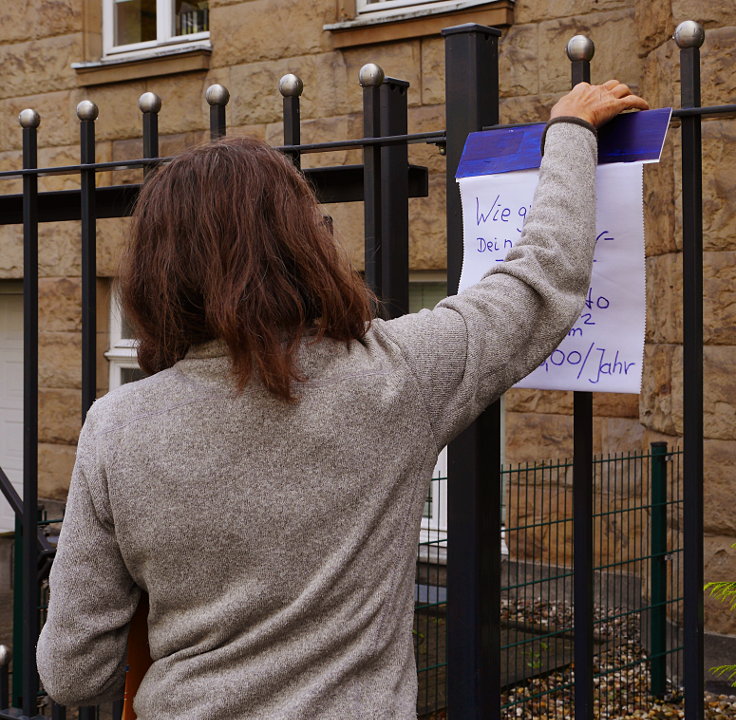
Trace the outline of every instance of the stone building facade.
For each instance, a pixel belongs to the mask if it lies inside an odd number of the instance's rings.
[[[41,114],[39,163],[43,166],[78,163],[77,102],[87,98],[98,104],[97,157],[99,161],[141,157],[141,118],[136,99],[147,90],[162,97],[160,152],[165,156],[207,139],[208,115],[203,90],[216,81],[230,88],[229,132],[254,135],[277,145],[282,140],[278,78],[290,71],[304,79],[302,140],[307,143],[362,135],[361,96],[357,71],[366,62],[378,62],[389,75],[409,81],[409,131],[420,132],[444,127],[444,51],[439,29],[469,21],[501,27],[501,122],[539,122],[569,86],[569,66],[563,48],[573,33],[584,32],[596,42],[593,82],[615,77],[631,85],[655,107],[679,104],[678,50],[669,37],[680,20],[697,19],[707,27],[703,54],[703,104],[731,103],[736,95],[736,7],[731,0],[549,0],[433,1],[401,7],[401,0],[209,0],[207,32],[200,11],[208,3],[192,1],[197,39],[116,55],[111,18],[121,4],[110,0],[28,0],[0,5],[0,171],[19,168],[21,133],[16,119],[21,109],[31,106]],[[736,514],[729,507],[736,463],[736,206],[733,202],[736,126],[731,118],[704,121],[706,456],[706,575],[712,580],[736,577]],[[595,395],[595,450],[603,452],[637,450],[660,438],[676,444],[682,433],[681,310],[681,235],[679,221],[679,134],[673,127],[660,164],[645,169],[648,295],[648,323],[642,395]],[[42,224],[40,235],[40,495],[63,501],[73,465],[80,413],[81,301],[79,224],[66,222]],[[513,462],[570,456],[572,394],[513,389],[506,397],[506,459]],[[410,161],[430,168],[430,197],[410,201],[410,258],[412,282],[419,288],[441,285],[445,280],[444,159],[434,145],[410,145]],[[111,288],[128,221],[98,221],[98,282],[99,392],[108,390]],[[0,225],[0,309],[12,334],[22,269],[21,229]],[[330,207],[337,235],[359,268],[362,264],[362,208],[358,203]],[[707,627],[716,632],[736,634],[736,618],[708,603]],[[360,162],[359,151],[306,156],[304,165]],[[140,180],[137,170],[100,173],[99,186]],[[75,176],[53,176],[40,179],[41,190],[78,188]],[[19,192],[18,180],[0,180],[0,193]],[[146,7],[156,0],[132,0]]]

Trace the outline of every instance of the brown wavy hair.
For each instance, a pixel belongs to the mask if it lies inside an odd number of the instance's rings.
[[[121,305],[138,341],[138,362],[148,374],[168,368],[183,357],[191,345],[219,338],[226,342],[240,392],[256,371],[269,391],[283,400],[293,401],[292,382],[304,380],[295,362],[295,352],[305,335],[348,342],[365,335],[375,305],[373,296],[337,245],[306,180],[284,155],[258,140],[246,138],[228,138],[184,152],[145,181],[136,204],[132,234],[120,268]]]

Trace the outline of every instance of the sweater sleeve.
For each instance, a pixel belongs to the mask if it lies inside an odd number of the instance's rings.
[[[80,436],[62,529],[50,577],[50,600],[47,619],[40,636],[37,648],[38,671],[45,690],[56,702],[66,705],[94,705],[106,700],[122,697],[124,682],[128,628],[141,592],[130,576],[122,558],[115,536],[104,477],[98,466],[93,413],[91,410]]]
[[[580,314],[590,279],[595,241],[595,205],[596,135],[580,125],[560,122],[548,127],[546,146],[534,200],[519,240],[507,254],[505,262],[496,264],[477,284],[439,303],[435,308],[378,324],[399,348],[418,384],[439,449],[468,426],[490,403],[535,368],[554,350]]]

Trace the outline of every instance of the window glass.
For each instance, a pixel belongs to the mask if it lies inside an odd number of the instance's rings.
[[[177,36],[209,31],[209,0],[175,0],[175,11],[174,18],[175,26],[173,34]]]
[[[133,338],[133,332],[131,327],[126,317],[120,309],[121,321],[121,329],[120,338],[126,339]]]
[[[432,309],[435,305],[446,297],[447,291],[446,283],[442,282],[412,282],[409,286],[409,308],[410,312],[416,312],[424,308]]]
[[[120,369],[120,385],[140,380],[148,376],[140,368],[124,367]]]
[[[115,18],[115,34],[114,45],[123,45],[156,40],[157,30],[157,15],[156,0],[115,0],[114,6]]]
[[[387,15],[392,15],[420,11],[419,12],[446,9],[461,4],[462,0],[357,0],[356,7],[358,14]],[[472,4],[477,4],[484,1],[482,0],[477,0]],[[488,3],[493,0],[484,0]]]

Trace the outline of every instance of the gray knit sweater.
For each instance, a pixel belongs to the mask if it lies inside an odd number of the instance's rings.
[[[438,451],[504,391],[538,365],[560,341],[579,314],[590,275],[594,245],[594,181],[597,142],[591,131],[566,122],[550,126],[537,194],[519,243],[479,284],[435,307],[391,321],[375,321],[362,342],[302,344],[299,363],[309,380],[298,387],[298,404],[280,403],[255,380],[236,397],[223,344],[217,340],[194,348],[174,367],[110,393],[93,404],[81,433],[65,518],[51,577],[51,602],[36,654],[42,683],[52,698],[63,704],[90,704],[122,694],[128,625],[143,588],[150,595],[149,638],[153,661],[133,705],[141,720],[362,720],[415,719],[416,683],[412,630],[416,546],[428,482]]]

